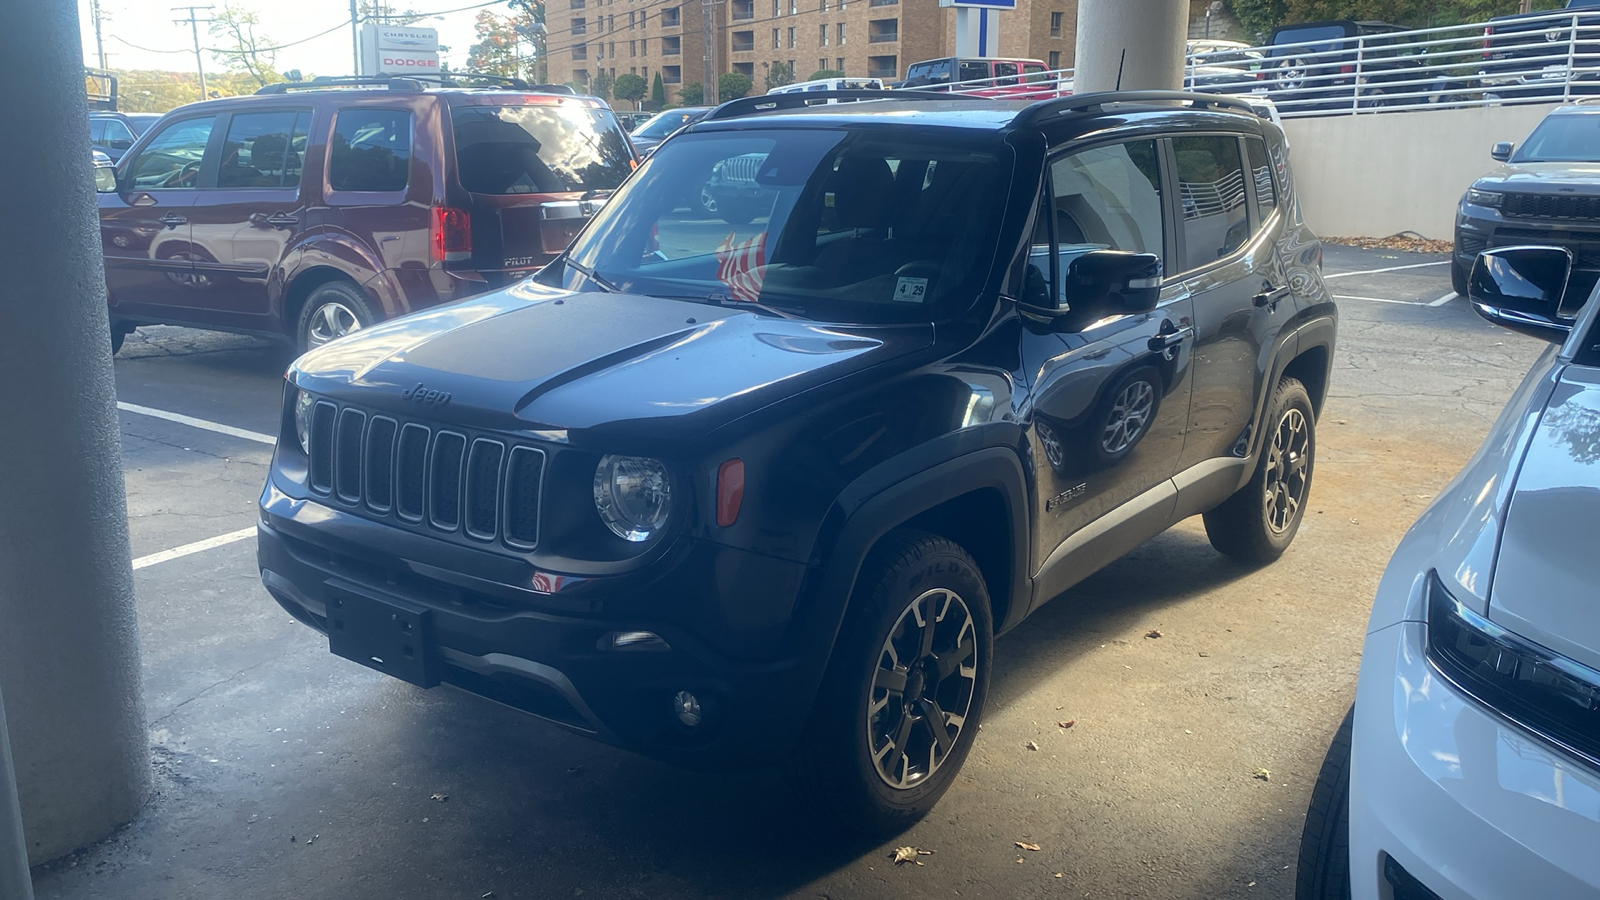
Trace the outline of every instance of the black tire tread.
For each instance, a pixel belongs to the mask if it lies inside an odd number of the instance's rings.
[[[1249,565],[1265,565],[1279,558],[1292,540],[1299,523],[1281,546],[1274,544],[1267,534],[1261,500],[1267,463],[1266,442],[1271,439],[1270,430],[1263,438],[1261,457],[1246,484],[1203,516],[1207,537],[1215,550]],[[1293,377],[1284,377],[1276,384],[1262,422],[1265,429],[1273,429],[1291,395],[1297,392],[1304,398],[1310,426],[1313,475],[1317,448],[1314,410],[1303,384]]]
[[[1468,293],[1469,270],[1463,268],[1460,261],[1452,259],[1451,264],[1451,276],[1453,289],[1458,296],[1466,297]]]
[[[1295,900],[1349,900],[1351,893],[1349,853],[1349,817],[1350,765],[1353,734],[1353,706],[1346,714],[1331,743],[1313,789],[1300,844],[1295,891]]]

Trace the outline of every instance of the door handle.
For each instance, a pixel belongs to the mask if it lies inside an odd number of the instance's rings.
[[[1148,346],[1152,352],[1161,352],[1175,347],[1186,339],[1192,336],[1194,332],[1192,326],[1186,325],[1170,331],[1165,331],[1149,339]]]
[[[279,212],[266,217],[265,221],[274,227],[288,227],[298,224],[298,217],[294,215]]]
[[[1254,296],[1253,303],[1255,307],[1270,307],[1275,309],[1276,304],[1291,294],[1291,288],[1287,286],[1273,288],[1269,283],[1265,283],[1261,292]]]
[[[174,228],[187,223],[186,217],[176,213],[169,213],[157,218],[159,222],[169,228]]]

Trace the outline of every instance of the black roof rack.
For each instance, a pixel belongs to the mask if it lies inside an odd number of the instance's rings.
[[[437,80],[441,85],[447,87],[455,87],[460,86],[460,82],[469,81],[484,81],[496,83],[518,90],[532,90],[530,84],[522,78],[482,73],[466,72],[456,72],[429,73],[425,75],[409,76],[432,81]]]
[[[387,76],[318,76],[308,81],[290,82],[280,82],[264,86],[257,90],[255,94],[281,94],[297,90],[315,90],[333,87],[384,87],[393,91],[422,91],[426,87],[416,78]]]
[[[1215,108],[1234,109],[1258,116],[1256,109],[1246,100],[1229,96],[1180,91],[1114,91],[1086,93],[1044,100],[1031,104],[1019,112],[1012,122],[1013,126],[1033,126],[1041,124],[1048,117],[1074,112],[1100,112],[1107,105],[1185,102],[1198,109]]]
[[[984,100],[991,99],[958,94],[911,90],[829,90],[824,91],[790,92],[735,99],[722,104],[711,111],[700,121],[710,121],[733,118],[752,114],[802,108],[832,99],[847,100],[901,100],[918,101],[962,99]]]

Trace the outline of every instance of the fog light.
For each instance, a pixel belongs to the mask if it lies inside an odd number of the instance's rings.
[[[679,720],[685,725],[691,727],[698,726],[702,720],[702,713],[700,701],[692,693],[685,691],[679,691],[674,698],[674,710]]]

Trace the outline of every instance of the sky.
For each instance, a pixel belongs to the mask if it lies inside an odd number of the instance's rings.
[[[226,3],[257,14],[261,23],[258,33],[271,38],[275,46],[301,40],[331,29],[329,33],[278,51],[275,67],[280,71],[298,69],[305,75],[351,75],[353,62],[348,0],[181,0],[221,9]],[[103,39],[109,67],[121,69],[162,69],[187,72],[196,69],[190,25],[173,23],[175,18],[187,19],[188,12],[172,9],[180,0],[100,0]],[[443,14],[414,23],[439,29],[440,43],[449,48],[442,57],[453,68],[463,66],[474,37],[473,22],[481,7],[503,14],[508,11],[504,0],[484,4],[483,0],[409,0],[391,4],[395,7]],[[78,0],[85,64],[98,65],[89,0]],[[202,54],[208,73],[222,67],[210,53]],[[199,28],[201,47],[216,46],[203,25]]]

